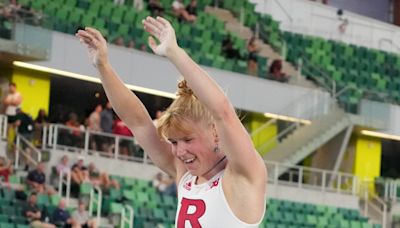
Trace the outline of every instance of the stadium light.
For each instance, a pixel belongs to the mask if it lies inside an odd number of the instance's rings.
[[[400,141],[400,136],[396,135],[394,135],[378,132],[366,130],[363,130],[362,129],[361,134],[369,136],[382,138],[387,139],[393,140]]]
[[[13,64],[15,66],[28,69],[40,71],[54,74],[67,77],[88,81],[96,83],[101,83],[100,79],[98,78],[66,71],[56,69],[42,66],[34,64],[18,61],[14,61]],[[176,94],[157,90],[129,84],[124,84],[130,89],[139,92],[155,95],[164,97],[174,99],[176,98]]]
[[[264,116],[268,118],[272,118],[286,121],[293,122],[300,122],[300,123],[308,125],[312,123],[311,122],[310,120],[295,118],[296,117],[291,117],[287,116],[274,114],[270,113],[264,113]]]

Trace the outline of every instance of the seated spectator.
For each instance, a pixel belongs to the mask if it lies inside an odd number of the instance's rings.
[[[42,214],[40,209],[37,204],[37,197],[36,193],[31,193],[26,204],[23,208],[23,214],[29,222],[29,223],[31,227],[44,228],[55,228],[56,226],[52,224],[44,222],[43,222],[42,218]]]
[[[128,43],[127,47],[130,48],[135,48],[135,42],[132,38]]]
[[[12,173],[12,164],[10,160],[6,161],[6,159],[4,158],[0,158],[0,177],[3,177],[3,181],[7,183],[9,182],[9,177]]]
[[[59,202],[58,206],[53,213],[51,217],[51,222],[57,226],[58,227],[68,227],[77,228],[81,226],[71,217],[69,213],[65,208],[66,206],[64,198],[63,200],[62,198]]]
[[[172,4],[172,9],[174,14],[180,21],[193,22],[196,20],[196,16],[194,15],[192,15],[187,12],[183,3],[183,0],[174,0]]]
[[[42,139],[42,134],[43,128],[48,122],[49,124],[49,120],[45,110],[44,109],[40,109],[38,112],[37,118],[34,121],[35,130],[34,135],[34,141],[35,145],[40,147],[40,143]]]
[[[79,188],[81,184],[85,182],[85,178],[84,171],[86,168],[84,165],[84,157],[79,155],[78,160],[71,168],[71,191],[72,195],[77,196],[79,193],[80,188]]]
[[[226,57],[232,59],[240,59],[241,57],[239,51],[233,47],[233,42],[229,33],[222,42],[222,51],[225,56]]]
[[[279,59],[275,59],[270,66],[269,71],[269,78],[276,80],[280,82],[288,82],[289,78],[283,71],[282,73],[282,60]]]
[[[78,117],[76,113],[73,112],[69,114],[69,117],[65,124],[70,130],[69,134],[63,136],[63,140],[64,140],[66,145],[71,146],[80,146],[80,145],[82,142],[82,135],[81,128],[83,128],[79,122],[78,121]]]
[[[144,7],[143,0],[133,0],[133,8],[134,8],[139,11],[141,11],[143,8]]]
[[[152,182],[153,187],[155,187],[159,193],[175,196],[176,196],[177,191],[175,181],[170,177],[164,177],[164,175],[160,172],[156,174],[156,175]]]
[[[94,219],[90,219],[90,216],[87,210],[86,209],[85,203],[83,201],[79,201],[78,205],[78,209],[76,210],[72,213],[72,217],[76,222],[78,224],[83,228],[94,228],[98,226],[96,226],[96,222]]]
[[[251,75],[257,75],[258,66],[257,61],[258,54],[259,50],[259,48],[256,43],[256,39],[255,36],[252,36],[249,41],[247,45],[248,57],[248,73]]]
[[[33,190],[38,193],[41,193],[54,194],[54,191],[50,186],[46,186],[45,184],[46,180],[45,169],[45,164],[44,162],[40,162],[37,166],[37,168],[29,172],[27,178],[27,183],[31,188]]]
[[[149,0],[148,5],[147,7],[150,12],[151,12],[153,16],[163,16],[164,10],[164,8],[159,0]]]
[[[136,147],[133,143],[133,140],[123,139],[125,138],[120,138],[119,149],[119,155],[126,156],[126,157],[130,156],[136,152]],[[129,128],[128,128],[124,122],[117,117],[114,121],[113,128],[113,133],[116,134],[128,137],[132,137],[133,135]]]
[[[123,37],[119,36],[114,39],[113,44],[114,44],[118,46],[125,46],[125,45]]]
[[[69,160],[67,155],[64,155],[61,159],[59,163],[57,164],[56,169],[58,175],[60,175],[61,171],[63,173],[68,173],[72,170],[71,169],[69,165]]]
[[[197,0],[191,0],[191,2],[187,5],[186,10],[190,15],[193,15],[197,17]]]
[[[90,163],[88,167],[89,176],[90,180],[93,185],[102,187],[104,189],[108,189],[112,187],[118,189],[120,188],[119,182],[115,180],[110,178],[107,172],[100,172],[97,168],[94,163]]]

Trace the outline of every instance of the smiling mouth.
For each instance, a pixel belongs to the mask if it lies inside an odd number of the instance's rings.
[[[193,163],[196,159],[197,158],[192,158],[188,159],[182,161],[186,164],[189,164]]]

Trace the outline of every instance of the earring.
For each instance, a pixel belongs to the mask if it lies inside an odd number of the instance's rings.
[[[220,150],[218,144],[216,144],[213,151],[215,152],[213,153],[218,153]]]

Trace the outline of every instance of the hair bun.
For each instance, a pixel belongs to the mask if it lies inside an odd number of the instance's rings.
[[[177,96],[189,96],[193,95],[193,93],[192,89],[190,89],[187,85],[187,84],[186,80],[183,80],[178,83],[178,87]]]

